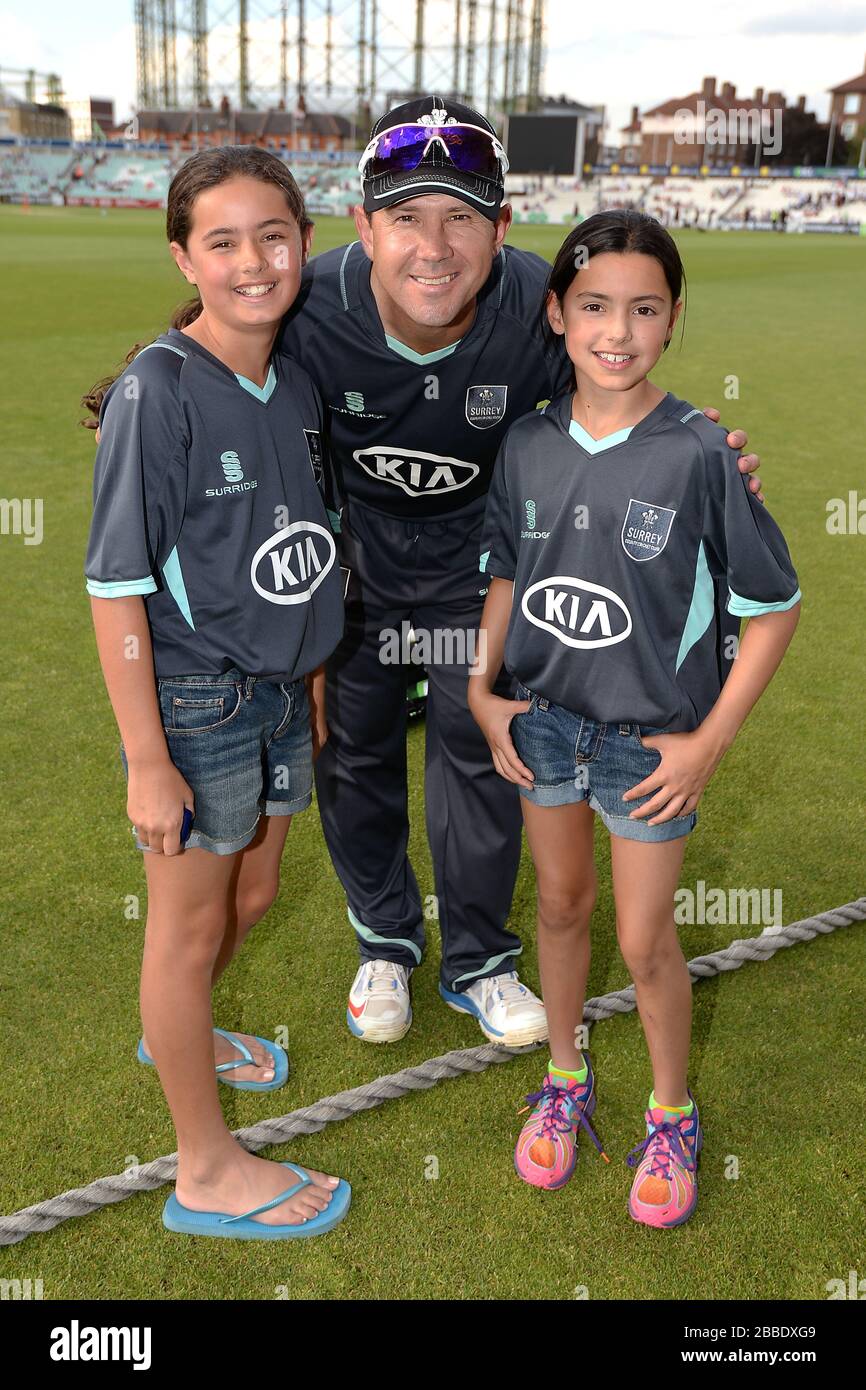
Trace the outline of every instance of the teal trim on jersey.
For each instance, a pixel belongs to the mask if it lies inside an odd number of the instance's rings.
[[[339,513],[329,508],[326,508],[327,513],[331,526],[332,532],[335,534],[341,534],[341,518]]]
[[[108,581],[86,580],[86,588],[88,593],[97,597],[110,599],[135,595],[145,595],[156,591],[158,586],[152,576],[147,576],[141,579],[128,581]]]
[[[787,611],[795,605],[801,598],[801,591],[799,586],[795,593],[789,600],[772,603],[763,603],[743,597],[730,590],[727,606],[729,612],[739,617],[752,617],[767,613]]]
[[[504,246],[501,246],[498,254],[502,263],[501,268],[499,292],[498,307],[501,307],[503,295],[504,283],[507,267],[507,258],[505,254]]]
[[[180,610],[191,629],[195,632],[195,626],[192,619],[188,598],[176,546],[168,557],[162,571],[166,583]]]
[[[347,911],[350,922],[358,935],[368,942],[375,943],[404,946],[410,950],[415,956],[417,963],[421,962],[421,952],[415,943],[408,939],[393,937],[387,937],[379,935],[365,925],[356,917],[351,908],[347,906]]]
[[[140,356],[142,352],[146,351],[153,347],[163,348],[173,352],[185,359],[188,354],[184,352],[176,346],[166,343],[154,342],[146,345],[135,355]]]
[[[394,351],[407,360],[419,365],[425,365],[434,363],[453,353],[461,340],[449,345],[442,349],[425,354],[419,354],[395,338],[386,333],[385,337],[387,345]]]
[[[714,612],[714,585],[707,564],[703,541],[699,545],[692,599],[683,632],[676,662],[676,671],[678,672],[690,650],[703,636],[712,621]]]
[[[265,384],[262,388],[250,379],[238,373],[235,373],[238,382],[258,400],[266,404],[276,387],[276,376],[273,362],[270,362]]]
[[[341,296],[344,310],[348,311],[349,305],[346,291],[345,274],[345,270],[346,262],[351,251],[355,245],[359,244],[357,240],[347,246],[340,265],[339,278]]]
[[[596,454],[625,441],[629,436],[633,426],[622,429],[597,440],[592,437],[579,422],[572,419],[569,428],[571,436],[589,453]]]
[[[452,989],[458,984],[466,980],[474,979],[483,975],[500,964],[508,957],[520,955],[523,949],[522,945],[490,958],[478,970],[464,973],[452,982]]]
[[[489,549],[480,555],[479,569],[482,573],[486,571],[486,567],[491,553]]]

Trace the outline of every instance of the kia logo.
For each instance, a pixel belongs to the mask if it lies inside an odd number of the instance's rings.
[[[372,477],[398,486],[411,497],[424,497],[435,493],[450,492],[465,486],[478,476],[480,470],[477,464],[421,451],[383,445],[354,451],[353,456],[357,463]]]
[[[521,605],[522,612],[530,623],[550,633],[566,645],[574,648],[587,649],[613,645],[626,639],[632,631],[631,616],[624,602],[612,590],[569,576],[555,576],[534,582],[523,594]]]
[[[255,591],[268,601],[280,604],[295,604],[307,601],[332,568],[337,552],[331,531],[316,523],[302,520],[290,524],[273,535],[256,550],[251,563],[250,577]]]

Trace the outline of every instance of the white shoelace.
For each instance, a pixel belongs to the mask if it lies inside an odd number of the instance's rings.
[[[367,999],[367,1017],[383,1020],[398,1016],[403,1006],[398,999],[399,989],[407,990],[407,981],[404,968],[393,962],[381,960],[372,961],[367,977],[366,991]]]
[[[490,977],[487,982],[488,988],[492,991],[498,991],[507,1010],[514,1005],[519,1005],[526,1002],[527,994],[526,988],[521,984],[515,971],[495,977]]]
[[[405,982],[398,973],[401,969],[395,962],[383,960],[372,961],[367,987],[369,993],[375,995],[393,992],[393,981],[397,982],[398,988],[402,985],[405,989]]]

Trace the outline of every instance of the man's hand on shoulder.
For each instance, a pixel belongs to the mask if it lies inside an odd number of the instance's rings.
[[[754,475],[748,478],[748,483],[750,490],[761,502],[765,501],[761,488],[761,481],[756,472],[760,461],[758,455],[751,453],[741,455],[738,461],[740,471],[745,474]],[[743,449],[748,441],[747,433],[739,428],[727,433],[726,440],[729,447],[738,451]],[[720,423],[720,412],[714,408],[705,408],[703,412],[705,416],[715,423]]]

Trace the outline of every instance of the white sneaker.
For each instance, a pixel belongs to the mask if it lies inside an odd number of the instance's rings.
[[[370,1042],[389,1042],[398,1040],[406,1034],[412,1022],[412,1013],[408,982],[413,969],[388,960],[366,960],[359,968],[350,991],[346,1018],[349,1029],[356,1036]]]
[[[439,983],[440,994],[454,1010],[471,1014],[477,1018],[482,1031],[489,1040],[512,1048],[548,1040],[548,1026],[543,1002],[519,981],[516,970],[479,980],[462,993],[447,990]]]

